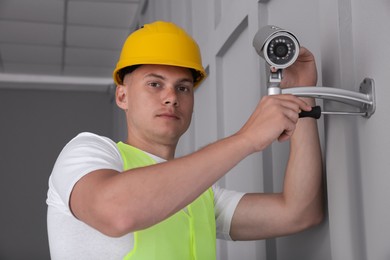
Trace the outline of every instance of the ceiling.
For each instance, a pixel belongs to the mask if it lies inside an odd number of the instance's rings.
[[[137,22],[141,11],[146,4],[146,0],[0,0],[0,83],[13,81],[34,82],[68,81],[77,84],[92,78],[97,82],[106,82],[111,80],[111,74],[119,56],[121,47],[128,34],[138,26]]]

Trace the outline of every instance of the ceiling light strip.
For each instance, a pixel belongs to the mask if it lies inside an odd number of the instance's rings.
[[[69,76],[58,76],[40,75],[18,74],[4,73],[0,73],[0,89],[28,89],[39,90],[82,91],[105,92],[110,91],[114,84],[112,78],[83,77]]]

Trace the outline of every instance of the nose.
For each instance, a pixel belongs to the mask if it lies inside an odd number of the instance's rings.
[[[179,102],[177,94],[174,88],[167,88],[167,89],[164,94],[165,94],[164,98],[163,99],[163,103],[166,105],[179,106]]]

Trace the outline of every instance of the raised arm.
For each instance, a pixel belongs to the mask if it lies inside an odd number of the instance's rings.
[[[246,240],[261,239],[291,234],[302,230],[318,223],[322,220],[323,215],[322,194],[322,161],[316,120],[309,118],[301,118],[298,123],[294,133],[291,138],[290,153],[285,175],[283,192],[276,194],[246,194],[241,200],[234,214],[231,229],[231,237],[236,240]],[[296,63],[285,71],[284,78],[281,85],[283,87],[302,86],[311,86],[316,85],[317,76],[314,58],[307,49],[301,48],[300,55]],[[314,105],[314,100],[310,99],[304,99],[309,105]]]

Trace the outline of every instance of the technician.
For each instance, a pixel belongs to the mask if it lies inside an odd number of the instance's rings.
[[[194,103],[194,91],[206,76],[198,45],[183,29],[170,22],[157,21],[145,25],[127,38],[113,74],[116,85],[116,104],[125,112],[127,123],[127,140],[116,143],[108,138],[91,133],[80,133],[63,148],[56,162],[49,180],[47,221],[51,259],[137,259],[148,260],[155,259],[178,260],[194,259],[201,260],[216,259],[216,237],[231,240],[255,240],[291,234],[320,223],[323,217],[321,181],[322,177],[321,155],[316,121],[311,118],[298,118],[299,111],[309,111],[315,100],[300,98],[290,95],[277,95],[263,97],[247,121],[238,132],[181,158],[175,158],[175,150],[180,137],[184,134],[190,125]],[[241,193],[220,188],[214,184],[243,159],[252,154],[263,150],[275,141],[290,141],[290,153],[285,175],[283,191],[275,194],[253,193]],[[317,75],[314,57],[307,49],[301,48],[298,60],[284,72],[283,87],[316,85]]]

